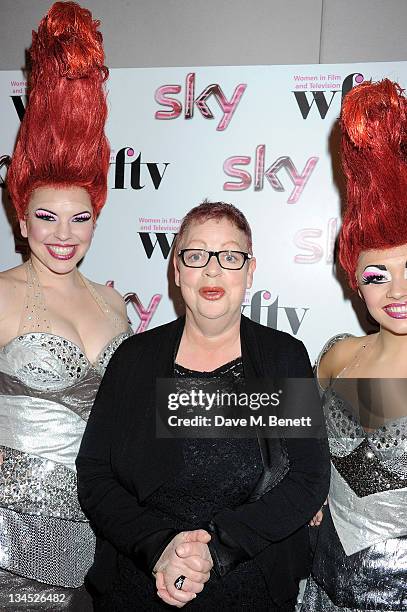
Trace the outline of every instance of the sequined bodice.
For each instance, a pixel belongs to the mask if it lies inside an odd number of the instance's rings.
[[[346,555],[351,555],[375,545],[379,546],[391,537],[407,537],[407,407],[404,380],[336,378],[323,393],[323,405],[326,421],[332,461],[331,487],[329,497],[333,523]],[[361,424],[362,419],[382,424],[367,432]],[[321,356],[339,340],[347,335],[339,335],[328,341],[322,352]],[[399,398],[394,404],[392,398]],[[369,404],[375,408],[369,411]]]
[[[388,421],[373,431],[367,432],[361,425],[354,409],[337,391],[334,384],[324,393],[323,402],[331,453],[332,473],[328,507],[324,512],[324,516],[319,532],[313,567],[313,576],[319,587],[324,589],[335,606],[325,606],[323,610],[384,610],[405,612],[407,599],[407,417],[402,417]],[[307,601],[306,610],[314,609],[312,601]]]
[[[92,368],[102,377],[112,355],[118,347],[131,333],[130,329],[115,336],[100,352],[95,362],[90,362],[79,346],[67,339],[51,333],[36,332],[19,335],[0,349],[0,371],[9,373],[15,376],[28,386],[40,390],[57,390],[81,380]]]
[[[67,340],[49,333],[30,333],[17,337],[0,350],[0,446],[8,447],[39,456],[57,463],[61,463],[74,470],[74,463],[85,425],[104,371],[112,354],[122,341],[129,336],[129,332],[123,332],[114,338],[101,352],[95,364],[90,363],[79,347]]]
[[[324,407],[331,452],[332,460],[337,469],[352,488],[360,496],[372,494],[382,490],[407,488],[407,415],[388,422],[372,432],[366,432],[360,424],[354,412],[332,387],[325,393]]]
[[[0,349],[0,451],[4,459],[0,469],[0,532],[0,566],[18,574],[52,584],[64,586],[79,586],[92,561],[94,552],[94,537],[77,500],[75,461],[85,426],[104,372],[114,351],[131,333],[130,329],[117,334],[101,351],[95,363],[91,363],[81,349],[71,341],[52,333],[46,314],[46,308],[38,281],[28,272],[27,296],[22,319],[22,333]],[[101,297],[99,301],[94,297],[106,315],[110,316],[109,310]],[[116,329],[124,330],[125,322],[117,321]],[[49,550],[48,555],[37,553]]]

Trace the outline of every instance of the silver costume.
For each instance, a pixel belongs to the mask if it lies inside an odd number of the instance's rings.
[[[319,528],[312,528],[311,533],[316,547],[312,575],[308,582],[300,612],[335,612],[378,611],[397,612],[407,612],[407,420],[404,394],[404,406],[399,415],[368,432],[362,427],[353,407],[338,392],[338,387],[335,380],[324,392],[323,401],[330,446],[332,466],[329,506],[325,507],[323,520]],[[375,388],[376,381],[365,381],[361,384]],[[323,353],[342,335],[329,342]],[[353,379],[355,387],[358,379]]]
[[[24,332],[0,349],[0,451],[4,459],[0,469],[0,569],[0,610],[84,609],[83,604],[74,605],[76,589],[82,585],[87,571],[93,562],[95,538],[77,500],[75,461],[85,426],[100,382],[110,357],[123,340],[131,335],[123,320],[117,320],[117,328],[122,330],[101,352],[95,363],[90,362],[77,345],[48,331],[34,331],[35,327],[50,330],[41,289],[32,267],[27,265],[27,293],[24,316],[20,329]],[[95,299],[104,312],[114,320],[106,303],[89,282],[83,279]],[[58,602],[52,599],[52,593],[64,594]],[[45,594],[49,598],[41,601],[37,594]],[[20,600],[23,593],[31,597]]]

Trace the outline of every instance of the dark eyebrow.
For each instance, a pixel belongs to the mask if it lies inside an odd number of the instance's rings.
[[[378,269],[383,271],[387,271],[387,269],[385,265],[379,264],[369,264],[369,265],[365,267],[364,272],[367,268],[372,267],[374,267]],[[406,265],[407,267],[407,262]]]
[[[79,215],[86,214],[90,214],[88,215],[92,216],[91,212],[89,210],[86,210],[82,211],[71,216],[75,217]]]

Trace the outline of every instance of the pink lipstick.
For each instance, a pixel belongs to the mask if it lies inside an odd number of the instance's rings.
[[[401,303],[392,303],[387,305],[382,308],[390,317],[397,319],[407,319],[407,302]]]
[[[75,255],[76,251],[77,245],[72,245],[50,244],[45,244],[46,247],[50,255],[54,258],[60,260],[69,260]]]

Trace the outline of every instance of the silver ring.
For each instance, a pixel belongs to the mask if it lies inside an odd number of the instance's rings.
[[[180,575],[174,582],[174,585],[177,590],[182,590],[183,585],[186,578],[184,575]]]

